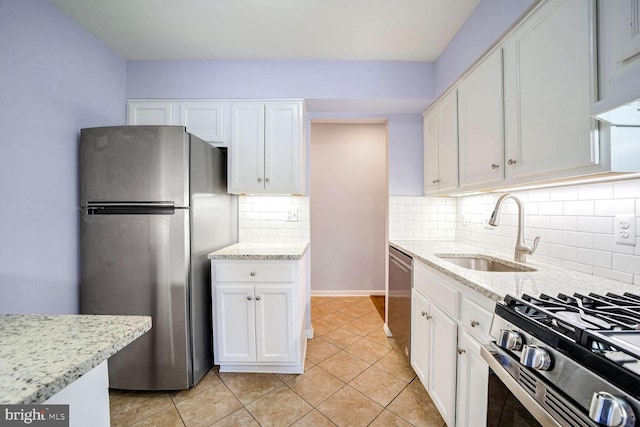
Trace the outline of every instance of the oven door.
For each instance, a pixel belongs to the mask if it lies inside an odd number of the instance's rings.
[[[521,365],[518,359],[493,343],[482,345],[481,354],[490,367],[488,398],[487,427],[523,426],[588,427],[597,425],[553,387],[548,384],[540,377]]]

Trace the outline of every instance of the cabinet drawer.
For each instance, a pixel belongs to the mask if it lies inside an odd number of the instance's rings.
[[[271,263],[243,263],[221,264],[216,264],[214,269],[215,273],[215,282],[241,282],[245,283],[250,282],[284,282],[288,283],[294,281],[294,265],[290,263],[284,263],[275,262]]]
[[[475,336],[483,342],[489,335],[492,318],[492,313],[472,300],[466,297],[465,296],[462,300],[460,319],[465,328],[472,332]]]
[[[448,314],[457,319],[458,318],[459,292],[458,290],[448,285],[441,279],[437,276],[438,272],[433,272],[427,267],[417,262],[414,268],[414,287],[442,308]]]

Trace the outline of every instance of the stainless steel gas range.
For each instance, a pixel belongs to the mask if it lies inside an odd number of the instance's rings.
[[[618,295],[610,294],[566,295],[534,297],[527,295],[518,298],[507,295],[503,301],[496,304],[490,335],[496,340],[482,348],[482,355],[491,368],[491,374],[516,404],[505,404],[502,397],[505,393],[491,393],[491,375],[487,426],[541,425],[546,426],[603,426],[640,427],[640,347],[640,295],[628,294]],[[525,409],[516,409],[519,404]]]

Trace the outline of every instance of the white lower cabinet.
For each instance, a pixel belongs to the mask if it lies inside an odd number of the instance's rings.
[[[213,299],[214,360],[220,367],[220,372],[257,372],[302,373],[304,369],[304,359],[306,347],[306,331],[304,319],[305,301],[304,263],[300,261],[266,261],[256,262],[226,261],[212,261]]]
[[[455,426],[456,390],[456,367],[457,333],[458,329],[456,321],[451,318],[435,304],[431,306],[430,333],[430,370],[428,391],[432,399],[448,426]]]
[[[411,364],[444,420],[449,427],[460,426],[478,427],[486,425],[488,366],[480,356],[480,345],[490,340],[488,333],[491,321],[494,302],[488,298],[443,274],[419,262],[415,262],[413,273],[411,341]]]
[[[480,343],[475,339],[471,333],[462,328],[458,336],[457,388],[456,397],[456,425],[469,427],[483,425],[486,423],[487,413],[488,365],[480,355]]]

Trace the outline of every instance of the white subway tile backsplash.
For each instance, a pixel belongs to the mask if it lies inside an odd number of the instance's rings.
[[[612,265],[614,270],[635,274],[637,275],[640,274],[640,256],[621,254],[613,253],[613,261]]]
[[[593,248],[594,237],[592,233],[579,232],[571,231],[563,231],[563,244],[569,246],[579,247],[584,248]]]
[[[636,234],[640,237],[640,179],[603,183],[585,184],[517,192],[517,196],[525,203],[525,235],[529,244],[537,234],[541,236],[541,243],[533,258],[548,263],[630,283],[640,283],[640,238],[635,247],[616,244],[613,229],[614,216],[618,214],[636,215]],[[456,218],[456,240],[462,242],[502,252],[508,257],[514,250],[516,233],[514,228],[517,211],[514,204],[506,200],[500,215],[500,225],[495,230],[487,230],[484,226],[488,212],[492,211],[499,194],[488,194],[460,197],[456,198],[458,214]],[[463,226],[463,212],[465,221]]]
[[[608,200],[595,200],[595,215],[602,216],[614,216],[620,214],[629,214],[636,215],[636,210],[635,208],[636,202],[634,199],[612,199]]]
[[[578,198],[578,191],[576,186],[569,186],[565,187],[558,187],[550,189],[550,200],[554,201],[558,201],[577,200]]]
[[[582,215],[586,216],[594,214],[594,200],[584,200],[582,201],[564,201],[563,215]]]
[[[578,221],[577,228],[578,231],[606,234],[613,234],[613,217],[608,217],[586,216],[584,217],[578,217]]]
[[[640,202],[640,181],[635,179],[631,180],[618,181],[613,183],[614,195],[613,197],[621,199],[629,198],[633,198],[638,199],[637,202]]]
[[[578,186],[578,200],[612,199],[614,193],[612,181],[607,183],[593,184],[590,185]]]

